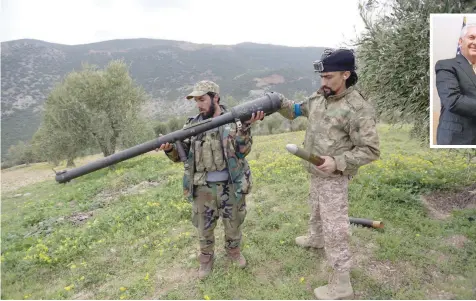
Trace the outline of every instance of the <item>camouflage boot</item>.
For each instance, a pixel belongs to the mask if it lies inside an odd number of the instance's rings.
[[[354,298],[354,294],[352,286],[350,282],[350,272],[340,272],[334,271],[330,276],[328,285],[322,286],[315,289],[314,292],[315,295],[318,300],[348,300]]]
[[[295,239],[295,241],[298,246],[305,247],[310,247],[319,249],[320,248],[324,248],[324,242],[322,237],[311,238],[308,234],[307,236],[300,236]]]
[[[211,254],[206,254],[200,253],[199,258],[200,263],[199,274],[199,279],[201,280],[206,278],[210,273],[213,267],[214,260],[215,258],[213,253]]]
[[[245,268],[247,263],[246,260],[240,251],[240,247],[235,247],[237,248],[226,249],[228,255],[232,261],[237,263],[240,268]]]

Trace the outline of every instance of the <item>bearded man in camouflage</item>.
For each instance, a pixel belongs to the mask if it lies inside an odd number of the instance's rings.
[[[351,256],[349,248],[350,230],[348,211],[348,182],[356,174],[359,167],[378,159],[380,155],[375,113],[373,108],[354,87],[358,78],[355,72],[355,59],[352,51],[345,49],[327,49],[319,61],[314,62],[315,72],[320,72],[321,88],[302,103],[296,103],[281,95],[282,105],[280,114],[289,119],[304,116],[308,118],[308,125],[305,136],[304,148],[326,160],[319,167],[305,161],[310,177],[310,194],[309,201],[311,210],[308,235],[295,238],[297,245],[304,247],[324,248],[328,263],[332,270],[327,285],[316,288],[314,292],[317,299],[349,299],[354,297],[353,290],[350,280]]]
[[[242,235],[242,225],[247,214],[245,197],[250,191],[252,184],[250,168],[245,158],[252,149],[251,123],[264,118],[264,113],[260,111],[252,114],[251,119],[242,124],[239,120],[219,127],[186,139],[182,143],[187,159],[184,163],[183,189],[185,197],[193,203],[192,210],[192,222],[198,231],[200,246],[199,262],[200,260],[199,278],[204,279],[211,272],[215,256],[214,251],[215,239],[214,230],[221,215],[225,234],[225,247],[228,256],[242,268],[246,267],[246,261],[240,250],[240,246]],[[201,81],[196,83],[192,91],[186,98],[195,100],[200,113],[193,117],[189,118],[184,127],[223,114],[228,110],[220,103],[219,86],[211,81]],[[180,162],[179,153],[175,144],[166,143],[160,146],[159,150],[164,150],[169,159],[175,162]]]

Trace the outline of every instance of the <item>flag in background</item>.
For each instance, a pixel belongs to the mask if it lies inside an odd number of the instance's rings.
[[[459,43],[457,47],[456,55],[461,54],[461,51]],[[465,17],[464,15],[463,20],[462,29],[466,24],[466,15]]]

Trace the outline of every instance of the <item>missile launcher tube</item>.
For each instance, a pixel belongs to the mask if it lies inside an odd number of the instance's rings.
[[[226,124],[235,122],[239,124],[251,118],[252,114],[262,110],[267,116],[277,111],[281,108],[281,102],[277,94],[269,92],[262,97],[239,105],[234,107],[228,112],[219,116],[205,120],[187,127],[162,136],[156,139],[143,143],[108,156],[79,167],[70,170],[57,172],[55,178],[58,183],[64,183],[81,176],[148,152],[158,148],[165,143],[170,143],[179,142],[187,138],[220,126]]]

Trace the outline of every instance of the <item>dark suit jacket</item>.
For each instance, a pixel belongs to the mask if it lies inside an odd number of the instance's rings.
[[[468,60],[463,55],[459,55],[451,59],[440,60],[435,64],[436,80],[436,85],[441,102],[441,108],[439,122],[437,130],[437,145],[476,145],[476,76]]]

